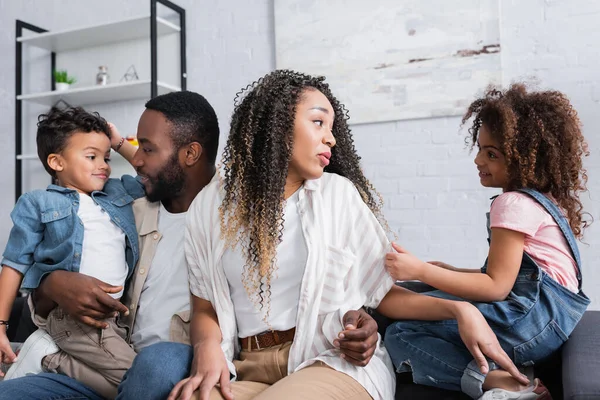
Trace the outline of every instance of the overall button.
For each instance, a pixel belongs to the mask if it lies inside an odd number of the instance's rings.
[[[538,272],[533,272],[531,275],[531,279],[533,280],[537,280],[539,276]]]

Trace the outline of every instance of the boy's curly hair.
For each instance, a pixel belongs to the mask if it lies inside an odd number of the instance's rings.
[[[85,133],[96,132],[106,134],[110,139],[110,130],[107,121],[96,112],[91,113],[80,107],[71,107],[64,109],[53,107],[45,114],[38,115],[37,132],[36,139],[38,156],[47,172],[54,178],[56,178],[56,172],[48,165],[47,160],[49,155],[55,153],[59,153],[64,150],[68,143],[69,138],[76,133],[82,132]]]
[[[314,77],[289,70],[276,70],[254,82],[241,91],[236,96],[229,137],[223,153],[224,175],[224,198],[219,210],[222,236],[228,245],[234,247],[240,242],[246,258],[242,278],[246,291],[256,305],[266,309],[264,320],[268,319],[271,280],[277,270],[276,249],[282,238],[283,220],[284,188],[293,147],[294,123],[297,106],[306,90],[317,90],[324,94],[332,105],[335,114],[332,133],[336,141],[329,164],[324,171],[338,174],[347,178],[355,185],[364,201],[380,220],[384,221],[381,213],[382,201],[380,196],[363,174],[348,123],[348,115],[346,109],[332,94],[324,77]]]
[[[506,160],[509,180],[507,190],[514,190],[522,188],[531,188],[543,193],[549,193],[566,212],[566,216],[576,237],[581,238],[584,230],[589,223],[583,219],[583,207],[579,197],[581,191],[586,191],[587,174],[583,166],[583,157],[589,155],[588,146],[582,134],[581,125],[577,113],[565,95],[557,91],[527,91],[526,84],[514,83],[508,90],[502,91],[492,86],[488,87],[484,97],[475,100],[469,107],[462,120],[463,125],[472,117],[474,118],[467,141],[471,148],[477,144],[480,127],[484,124],[488,127],[493,138],[498,141]]]

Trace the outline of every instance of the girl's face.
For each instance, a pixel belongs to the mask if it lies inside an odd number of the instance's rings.
[[[316,179],[322,176],[325,167],[330,164],[331,150],[335,145],[336,141],[332,133],[334,118],[334,111],[326,96],[317,90],[305,89],[296,108],[296,113],[294,121],[294,140],[287,178],[287,182],[300,182],[305,180]]]
[[[480,127],[478,137],[478,152],[474,161],[479,172],[480,182],[484,187],[489,187],[506,189],[508,185],[508,173],[506,160],[504,155],[500,149],[500,144],[492,136],[488,127],[485,124]]]

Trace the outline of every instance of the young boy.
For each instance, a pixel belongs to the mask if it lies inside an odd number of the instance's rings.
[[[93,328],[72,319],[59,308],[55,308],[46,319],[35,319],[39,329],[25,343],[21,351],[22,359],[34,360],[35,364],[20,363],[10,347],[6,332],[11,307],[20,287],[24,290],[34,290],[47,273],[57,270],[77,271],[121,288],[119,292],[110,295],[120,299],[124,284],[131,274],[138,259],[138,241],[132,206],[133,199],[144,196],[143,186],[132,177],[124,176],[121,180],[109,178],[111,170],[109,164],[111,147],[110,128],[107,122],[96,113],[89,113],[78,107],[64,110],[54,108],[38,119],[37,144],[39,158],[56,183],[43,190],[32,191],[21,196],[11,214],[13,225],[3,257],[0,278],[0,358],[3,363],[13,363],[5,379],[17,378],[26,374],[42,372],[42,364],[46,370],[65,374],[81,381],[105,397],[113,398],[124,373],[130,366],[136,354],[126,341],[124,330],[116,325],[116,317],[106,321],[107,329]],[[104,377],[103,381],[86,382],[87,373],[90,369],[99,371]]]

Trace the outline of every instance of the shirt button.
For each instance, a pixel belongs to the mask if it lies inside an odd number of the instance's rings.
[[[79,258],[80,254],[79,253],[75,253],[74,257],[77,258]]]
[[[147,271],[143,268],[141,268],[139,271],[140,274],[142,275]]]
[[[134,302],[130,307],[130,310],[134,311],[136,306]]]
[[[59,213],[58,215],[58,212],[55,211],[53,214],[54,217],[58,217]]]
[[[157,240],[158,238],[158,234],[156,233],[154,234],[153,235],[153,239]]]

